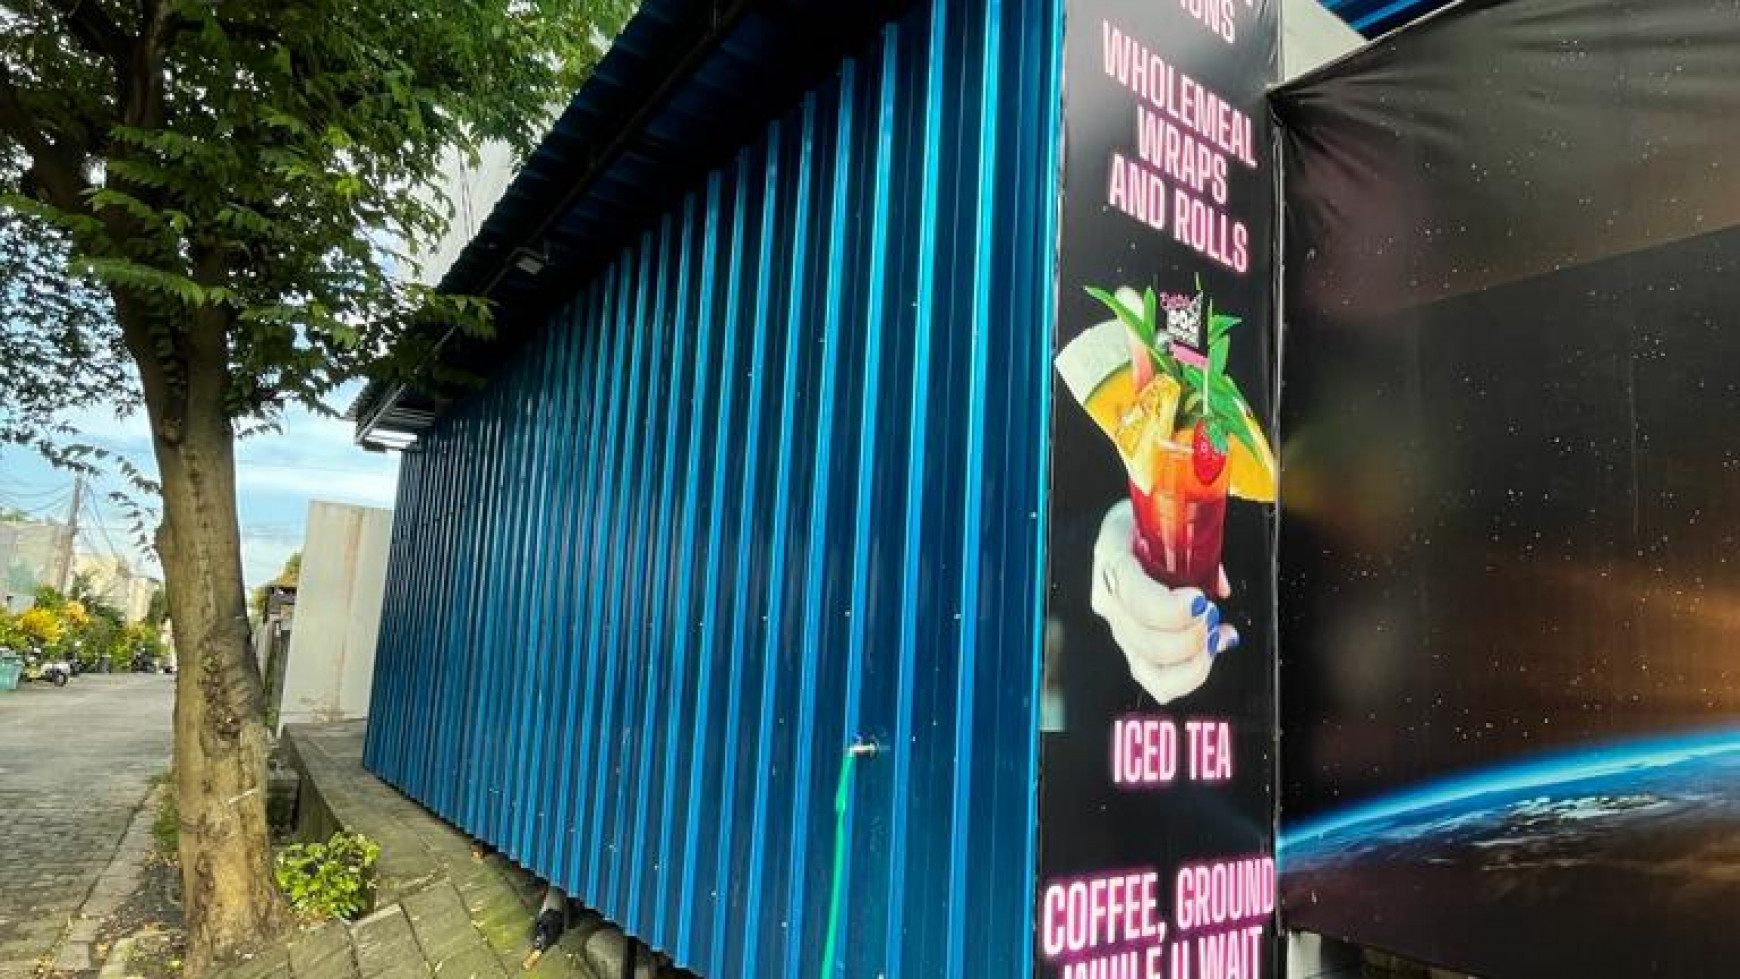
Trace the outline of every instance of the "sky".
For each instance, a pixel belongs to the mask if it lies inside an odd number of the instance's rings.
[[[238,442],[238,484],[244,575],[250,588],[275,578],[287,557],[301,548],[309,501],[318,500],[388,508],[393,505],[398,469],[398,455],[366,452],[352,443],[353,424],[297,409],[287,413],[281,432],[257,435]],[[13,507],[61,522],[67,514],[73,478],[30,451],[0,447],[0,507]],[[107,498],[110,491],[127,488],[121,479],[114,477],[97,482],[91,498],[102,525],[80,530],[80,553],[123,553],[135,570],[161,578],[160,564],[134,542],[123,510]],[[117,452],[155,476],[147,426],[142,414],[118,420],[105,412],[95,411],[68,420],[86,434],[78,440]],[[354,386],[336,392],[330,404],[345,407],[357,392]]]

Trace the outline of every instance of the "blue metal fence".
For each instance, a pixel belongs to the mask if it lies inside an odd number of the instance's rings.
[[[907,14],[596,274],[538,334],[404,455],[367,751],[369,767],[415,798],[706,977],[1015,976],[1031,973],[1038,675],[1061,15],[1058,0],[937,0]],[[858,736],[885,749],[855,770],[848,816],[841,962],[824,973],[821,953],[834,872],[835,790],[845,748]]]

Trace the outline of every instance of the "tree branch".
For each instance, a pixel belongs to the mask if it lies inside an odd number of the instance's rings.
[[[51,137],[29,110],[6,65],[0,62],[0,132],[9,136],[29,152],[32,162],[32,173],[46,194],[47,200],[63,210],[74,211],[83,210],[85,184],[79,159],[69,157]]]
[[[165,87],[164,64],[168,48],[179,32],[178,21],[174,6],[158,0],[142,0],[138,42],[130,45],[128,61],[119,68],[122,97],[122,119],[126,124],[153,129],[165,123]]]
[[[50,4],[61,16],[73,37],[92,53],[109,61],[118,73],[124,72],[129,61],[132,38],[104,12],[95,0],[50,0]]]

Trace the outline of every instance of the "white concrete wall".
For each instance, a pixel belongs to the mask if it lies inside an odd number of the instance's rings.
[[[367,716],[384,588],[392,517],[392,511],[316,501],[309,505],[295,615],[279,708],[279,723],[326,722]]]
[[[490,142],[481,148],[475,165],[456,153],[450,152],[443,158],[447,176],[442,187],[452,211],[450,224],[445,234],[437,241],[412,243],[409,256],[413,267],[403,270],[405,278],[431,285],[437,284],[465,247],[476,234],[518,172],[518,168],[514,153],[505,143]]]
[[[1281,52],[1283,81],[1288,81],[1342,56],[1365,43],[1363,38],[1315,0],[1281,0]]]
[[[135,574],[131,581],[128,598],[128,604],[125,611],[129,622],[143,622],[149,614],[152,601],[155,596],[162,588],[162,583],[157,579]]]
[[[0,522],[0,601],[9,602],[14,612],[22,611],[32,605],[34,589],[39,585],[49,585],[59,588],[65,584],[65,559],[70,547],[67,527],[62,524],[46,522]]]

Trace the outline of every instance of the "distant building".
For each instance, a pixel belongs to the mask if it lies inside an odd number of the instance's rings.
[[[254,651],[264,686],[269,724],[276,727],[296,604],[300,566],[299,561],[287,565],[277,577],[260,588],[252,620],[252,639]]]
[[[105,556],[82,554],[75,556],[73,568],[74,577],[84,579],[91,593],[121,612],[126,622],[133,623],[143,621],[149,613],[152,598],[162,587],[161,582],[154,578],[134,572],[126,558],[116,555]]]
[[[43,521],[0,521],[0,602],[11,612],[20,612],[32,603],[34,591],[42,585],[59,587],[66,575],[66,560],[71,551],[70,531],[66,525]]]
[[[409,255],[410,264],[402,270],[408,279],[429,284],[438,283],[479,229],[516,174],[515,153],[505,144],[491,141],[483,146],[474,161],[454,152],[446,162],[445,171],[448,175],[440,190],[454,210],[445,234],[420,248],[413,242]],[[439,202],[431,199],[429,203],[441,206]]]

